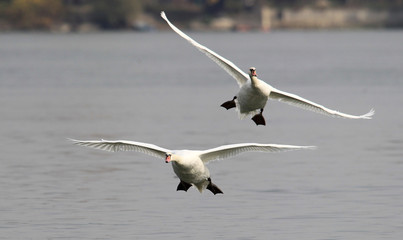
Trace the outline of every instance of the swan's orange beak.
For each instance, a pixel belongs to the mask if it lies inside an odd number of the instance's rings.
[[[166,158],[165,162],[168,163],[171,161],[171,155],[167,155]]]
[[[257,71],[252,69],[251,72],[252,76],[257,76],[256,72]]]

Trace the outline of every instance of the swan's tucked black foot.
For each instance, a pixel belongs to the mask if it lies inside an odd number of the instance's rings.
[[[222,105],[221,103],[221,107],[223,107],[227,109],[228,110],[232,108],[235,108],[236,106],[235,99],[237,98],[236,95],[233,99],[233,100],[228,101],[223,103]]]
[[[208,179],[209,181],[209,185],[208,183],[207,189],[211,191],[214,195],[219,194],[223,194],[223,193],[216,185],[212,183],[210,178]]]
[[[192,185],[188,183],[181,181],[180,182],[177,187],[177,191],[181,191],[180,190],[187,192],[187,191]]]
[[[252,120],[257,124],[255,125],[266,125],[265,119],[264,118],[262,114],[263,113],[263,109],[261,109],[261,112],[257,114],[253,117],[252,116]]]

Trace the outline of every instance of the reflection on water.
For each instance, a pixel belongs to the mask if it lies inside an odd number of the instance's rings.
[[[252,65],[257,67],[261,78],[281,89],[292,92],[335,109],[354,114],[362,114],[374,107],[377,113],[372,121],[359,121],[330,118],[276,102],[269,102],[265,112],[268,123],[267,127],[256,127],[249,119],[239,120],[235,112],[222,109],[218,106],[237,92],[237,83],[207,58],[173,33],[132,34],[126,33],[87,34],[83,35],[1,34],[0,57],[0,144],[1,151],[0,186],[1,236],[5,239],[49,239],[66,238],[89,239],[158,239],[162,238],[189,239],[266,239],[270,237],[280,239],[399,239],[402,219],[402,171],[403,139],[399,130],[403,128],[401,106],[403,51],[399,32],[363,31],[359,32],[285,32],[236,34],[191,33],[197,40],[235,62],[245,72]],[[245,142],[276,143],[319,146],[317,150],[272,154],[250,153],[209,165],[214,181],[226,194],[216,197],[208,192],[201,194],[193,189],[186,193],[175,191],[178,181],[167,163],[139,153],[109,153],[77,147],[66,141],[68,137],[80,139],[127,139],[153,143],[171,149],[204,149],[230,143]]]

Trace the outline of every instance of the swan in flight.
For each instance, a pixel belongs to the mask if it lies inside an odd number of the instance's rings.
[[[103,140],[98,141],[96,140],[85,141],[69,139],[78,145],[114,152],[121,151],[135,151],[140,152],[159,158],[165,159],[166,163],[172,163],[173,170],[180,180],[177,191],[181,190],[186,191],[193,185],[201,192],[205,189],[210,190],[214,195],[223,193],[211,180],[209,171],[205,165],[211,161],[232,157],[244,152],[250,151],[269,152],[277,152],[290,150],[307,149],[312,149],[316,147],[312,146],[296,146],[290,145],[268,144],[245,143],[226,145],[206,150],[171,150],[147,143],[122,140],[113,141]]]
[[[257,77],[256,69],[252,66],[249,70],[249,74],[247,74],[238,68],[235,64],[206,47],[198,43],[180,30],[170,22],[162,10],[161,16],[175,32],[188,41],[199,50],[205,54],[215,62],[234,78],[235,78],[240,88],[239,92],[237,94],[233,99],[220,105],[228,110],[235,107],[239,113],[241,118],[251,114],[255,114],[252,119],[257,125],[265,125],[265,120],[262,114],[268,99],[276,100],[309,110],[331,116],[354,119],[371,119],[375,112],[372,108],[368,113],[361,115],[352,115],[339,112],[325,107],[296,95],[279,90],[271,86]]]

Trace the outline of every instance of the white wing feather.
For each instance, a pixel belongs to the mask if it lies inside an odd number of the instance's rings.
[[[238,144],[225,145],[215,148],[203,151],[200,155],[201,160],[206,163],[210,161],[215,160],[223,159],[235,156],[244,152],[252,151],[259,152],[279,152],[292,150],[305,149],[313,149],[317,147],[311,146],[297,146],[291,145],[269,144],[245,143],[241,143]]]
[[[135,151],[150,155],[159,158],[166,158],[166,153],[171,152],[170,150],[151,144],[139,142],[120,140],[113,141],[103,140],[97,141],[99,140],[81,141],[82,140],[69,139],[78,145],[108,151],[112,152],[123,151]]]
[[[332,110],[321,105],[308,100],[298,96],[294,94],[289,93],[273,88],[270,93],[269,99],[274,99],[288,104],[308,110],[323,114],[330,116],[346,118],[353,119],[371,119],[375,112],[373,108],[367,113],[359,116],[342,113],[335,110]]]
[[[191,38],[180,30],[170,22],[163,11],[162,10],[161,15],[161,16],[175,32],[188,41],[199,50],[205,54],[215,62],[234,78],[237,80],[239,86],[241,87],[245,82],[249,80],[249,75],[244,72],[238,68],[235,64],[206,47],[200,44]]]

